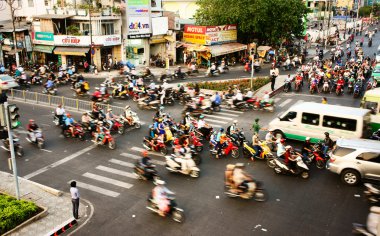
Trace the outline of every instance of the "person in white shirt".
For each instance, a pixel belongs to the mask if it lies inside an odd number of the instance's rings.
[[[72,200],[73,210],[73,215],[75,219],[79,219],[78,213],[79,211],[79,201],[80,197],[78,189],[76,187],[76,181],[72,181],[70,185],[71,185],[70,191]]]
[[[63,115],[65,114],[65,110],[62,106],[62,104],[58,104],[58,105],[55,112],[57,117],[59,120],[59,124],[62,125],[63,123]]]
[[[237,103],[243,101],[243,95],[240,90],[237,90],[237,92],[233,100],[233,104],[235,107]]]
[[[211,128],[204,120],[204,115],[200,115],[199,118],[198,123],[197,121],[198,129],[203,135],[203,137],[208,137],[211,131],[210,128]]]

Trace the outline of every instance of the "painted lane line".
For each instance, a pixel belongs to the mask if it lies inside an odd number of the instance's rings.
[[[219,128],[224,127],[222,125],[210,123],[208,124],[215,128]]]
[[[279,103],[279,107],[283,107],[292,101],[292,99],[288,99],[286,100],[280,104]]]
[[[130,148],[135,151],[141,152],[146,150],[145,148],[135,147]],[[153,151],[149,151],[150,154],[153,155],[157,156],[162,157],[162,154],[161,153],[157,153]]]
[[[214,115],[210,115],[206,114],[203,116],[208,117],[210,117],[215,118],[227,120],[232,120],[235,118],[227,117],[223,117]]]
[[[60,165],[69,161],[91,150],[97,147],[94,145],[92,145],[68,156],[56,162],[42,168],[27,175],[22,178],[29,179],[40,174]]]
[[[40,150],[51,153],[53,151],[45,149],[40,149]]]
[[[108,196],[113,197],[117,197],[121,194],[117,192],[116,192],[106,189],[92,185],[81,182],[80,182],[76,180],[77,186],[77,187],[85,189],[99,193]],[[71,180],[70,182],[67,183],[71,183]]]
[[[134,173],[123,171],[117,169],[104,166],[100,165],[95,168],[99,170],[100,170],[114,174],[130,178],[137,179],[136,175]]]
[[[121,153],[120,155],[125,157],[130,158],[137,160],[139,160],[143,157],[140,156],[128,153]],[[151,159],[151,162],[154,164],[159,165],[163,165],[163,166],[167,164],[163,161],[155,160],[156,159]],[[112,159],[109,161],[113,160],[115,161],[112,161],[113,163],[120,162],[117,164],[124,165],[124,163],[128,163],[129,162],[125,162],[114,159]]]
[[[110,178],[99,175],[94,174],[87,172],[86,173],[81,176],[83,176],[92,179],[107,183],[112,184],[116,186],[117,186],[129,189],[130,188],[134,186],[131,184],[120,181]]]
[[[218,123],[222,124],[226,124],[229,122],[225,121],[222,121],[210,119],[204,118],[205,121]]]
[[[140,156],[128,153],[122,153],[119,155],[130,158],[137,160],[141,159],[143,157]]]
[[[227,111],[220,111],[222,112],[218,112],[218,114],[226,116],[238,117],[241,115],[235,114],[231,114]]]
[[[231,113],[243,114],[245,113],[241,111],[237,111],[228,109],[226,110]],[[225,107],[227,107],[226,105]],[[223,111],[223,110],[222,109],[222,111]]]
[[[127,167],[134,168],[134,164],[127,162],[126,162],[119,160],[115,159],[111,159],[108,161],[114,164],[116,164]]]

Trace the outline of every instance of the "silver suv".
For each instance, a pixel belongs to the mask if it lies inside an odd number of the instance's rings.
[[[360,182],[362,178],[369,179],[380,180],[380,142],[378,141],[362,139],[340,139],[336,141],[336,146],[330,154],[330,159],[327,164],[327,169],[331,171],[340,175],[343,182],[349,185],[355,185]]]

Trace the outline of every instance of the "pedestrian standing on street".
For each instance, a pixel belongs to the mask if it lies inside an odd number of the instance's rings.
[[[76,181],[72,181],[70,185],[71,185],[70,191],[72,200],[73,208],[73,215],[75,219],[79,219],[78,213],[79,209],[79,196],[80,198],[79,192],[76,186]]]
[[[256,132],[258,135],[261,128],[259,124],[259,118],[256,118],[252,126],[252,128],[255,134]]]
[[[275,65],[272,65],[272,67],[270,71],[271,81],[271,87],[272,91],[274,91],[275,81],[279,74],[279,72],[278,68],[275,67]]]

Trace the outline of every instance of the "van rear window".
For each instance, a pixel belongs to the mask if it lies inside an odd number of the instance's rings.
[[[324,116],[323,119],[323,127],[325,127],[337,129],[352,131],[356,131],[357,124],[357,120],[344,118],[329,116]]]
[[[337,156],[340,156],[341,157],[349,154],[355,151],[355,149],[340,147],[337,146],[333,151],[333,154]]]

